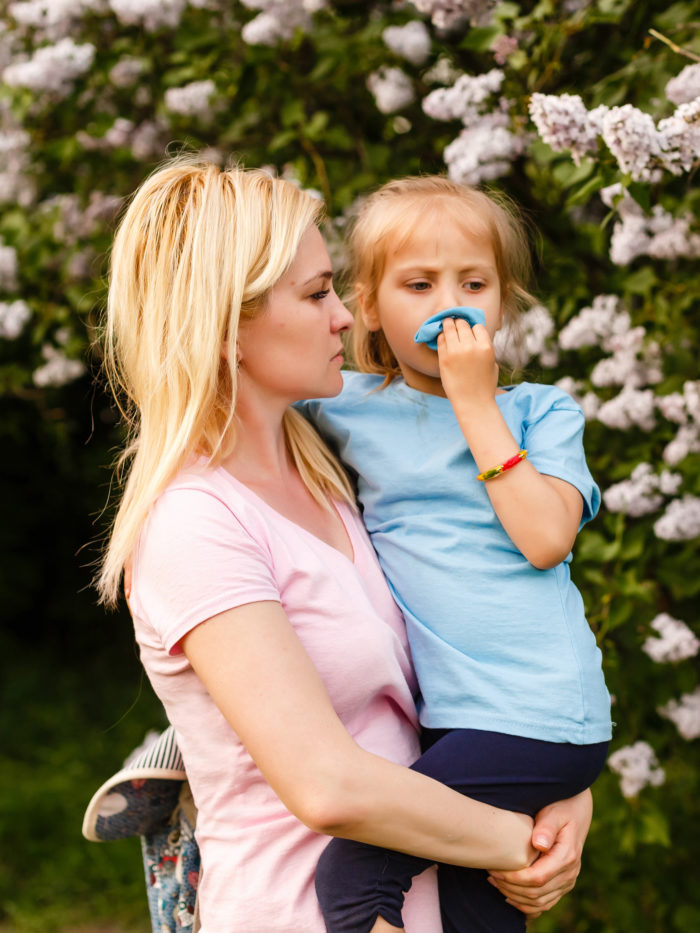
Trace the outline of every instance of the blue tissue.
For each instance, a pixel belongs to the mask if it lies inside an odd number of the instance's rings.
[[[485,315],[481,309],[470,307],[453,307],[437,313],[426,320],[415,334],[414,339],[415,343],[426,343],[432,350],[437,350],[437,339],[443,328],[442,321],[446,318],[461,318],[465,320],[473,327],[476,323],[485,325]]]

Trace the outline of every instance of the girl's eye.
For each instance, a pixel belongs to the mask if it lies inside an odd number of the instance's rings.
[[[323,300],[330,293],[330,289],[326,289],[312,294],[310,297],[312,300],[317,301]]]
[[[484,283],[476,281],[471,281],[465,284],[468,290],[475,292],[479,291],[484,288]]]
[[[422,291],[426,290],[430,288],[430,282],[415,282],[413,283],[409,283],[408,287],[413,290]]]

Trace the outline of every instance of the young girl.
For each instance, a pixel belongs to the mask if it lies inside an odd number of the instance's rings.
[[[603,766],[611,733],[610,704],[602,673],[600,652],[584,616],[582,600],[569,575],[570,554],[578,528],[595,516],[601,496],[586,466],[582,442],[584,418],[576,403],[557,387],[529,384],[499,387],[493,335],[532,301],[526,287],[530,252],[519,220],[500,200],[439,176],[391,181],[366,201],[350,238],[351,269],[359,313],[355,331],[355,357],[360,373],[345,373],[341,396],[308,403],[305,411],[354,474],[366,526],[406,622],[421,693],[420,718],[424,731],[424,753],[414,768],[492,806],[533,814],[550,802],[575,795],[593,782]],[[370,931],[378,917],[400,929],[403,895],[426,860],[335,838],[321,858],[315,879],[328,931]],[[525,929],[525,915],[507,902],[481,870],[439,866],[444,930],[508,933]],[[422,324],[437,315],[436,351],[423,342]]]

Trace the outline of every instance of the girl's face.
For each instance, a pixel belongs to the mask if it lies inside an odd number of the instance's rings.
[[[479,233],[480,223],[474,222],[474,232],[469,231],[446,211],[436,212],[428,210],[423,221],[399,249],[388,252],[384,271],[372,306],[360,302],[364,322],[370,331],[382,330],[398,362],[406,383],[413,388],[430,394],[445,395],[440,379],[437,353],[423,344],[416,344],[413,338],[422,323],[435,313],[456,306],[469,306],[484,310],[486,327],[491,339],[502,322],[502,295],[495,257],[488,233]]]
[[[331,264],[320,232],[314,225],[303,235],[295,258],[288,270],[271,290],[264,308],[252,319],[240,323],[238,342],[240,398],[253,391],[260,398],[285,407],[291,403],[302,399],[337,395],[342,387],[341,367],[344,359],[341,333],[352,327],[352,317],[333,290]]]

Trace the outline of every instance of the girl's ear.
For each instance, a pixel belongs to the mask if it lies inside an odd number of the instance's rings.
[[[376,301],[368,297],[366,293],[359,292],[357,295],[358,306],[362,320],[367,330],[373,332],[381,329]]]

